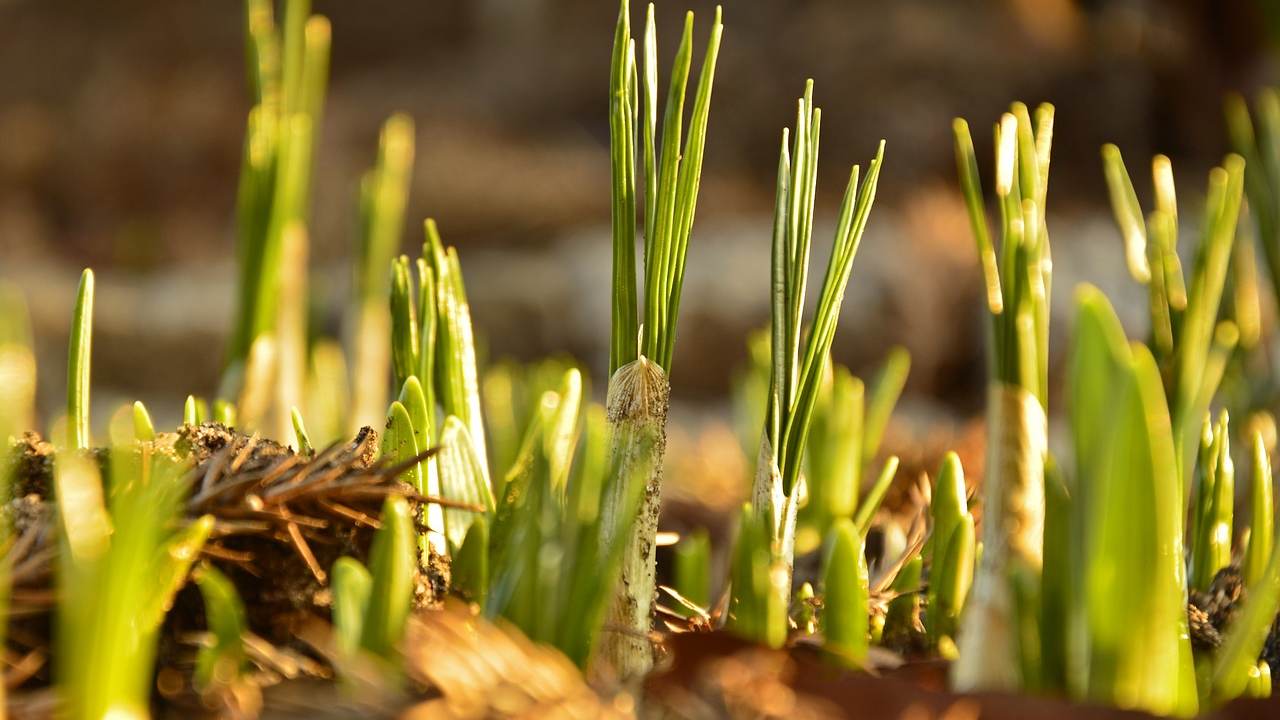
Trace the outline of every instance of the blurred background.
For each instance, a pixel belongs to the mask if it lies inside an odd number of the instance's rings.
[[[1157,151],[1172,156],[1185,216],[1194,219],[1207,170],[1225,153],[1222,95],[1275,81],[1280,11],[1272,0],[727,0],[700,203],[691,244],[673,384],[684,414],[693,418],[725,412],[732,371],[745,361],[747,332],[767,324],[769,236],[778,139],[809,76],[824,114],[815,259],[824,263],[836,204],[850,165],[868,161],[879,138],[888,140],[880,193],[850,284],[835,354],[858,373],[870,374],[894,343],[913,353],[903,415],[959,432],[981,411],[984,368],[980,290],[973,244],[954,177],[950,119],[968,117],[990,182],[990,126],[1013,99],[1057,105],[1049,220],[1055,261],[1056,337],[1064,335],[1070,289],[1083,278],[1101,285],[1141,331],[1144,293],[1128,276],[1107,202],[1098,154],[1104,141],[1121,146],[1145,203],[1148,158]],[[95,409],[107,414],[118,402],[143,398],[164,425],[176,421],[186,393],[213,394],[221,370],[233,307],[233,207],[248,98],[240,3],[232,0],[0,1],[0,278],[16,282],[31,303],[40,364],[39,403],[46,423],[62,401],[66,336],[78,271],[89,264],[99,272],[94,357]],[[617,8],[613,0],[313,0],[334,25],[331,82],[315,168],[311,261],[318,331],[339,334],[342,305],[350,294],[358,177],[374,162],[378,127],[391,112],[407,111],[417,123],[417,157],[403,248],[416,255],[422,218],[436,217],[446,240],[459,248],[476,326],[491,359],[569,353],[595,370],[597,391],[603,388],[609,323],[608,65]],[[695,54],[699,59],[714,6],[702,0],[661,0],[657,11],[662,68],[669,68],[685,6],[696,11]]]

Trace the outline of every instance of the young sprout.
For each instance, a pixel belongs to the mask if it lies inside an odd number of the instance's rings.
[[[769,528],[765,527],[755,510],[748,505],[742,508],[731,568],[730,584],[731,594],[727,627],[740,636],[776,648],[781,647],[787,639],[787,606],[783,600],[788,589],[781,586],[788,581],[786,567],[776,560],[771,545]]]
[[[1259,669],[1258,659],[1280,608],[1280,543],[1275,543],[1273,538],[1272,549],[1264,572],[1250,588],[1242,608],[1229,627],[1213,663],[1210,691],[1213,702],[1221,702],[1242,696],[1250,683],[1250,672]],[[1266,680],[1258,679],[1257,684],[1270,683],[1269,672]],[[1257,686],[1256,693],[1263,689]]]
[[[358,261],[355,274],[355,294],[352,339],[353,375],[353,399],[349,430],[354,431],[365,425],[373,425],[385,406],[387,397],[386,380],[390,367],[386,341],[389,332],[390,319],[385,302],[389,289],[386,272],[400,244],[414,157],[414,128],[412,120],[406,115],[395,114],[385,122],[381,130],[376,166],[363,177],[360,188],[360,208],[361,230]]]
[[[556,442],[559,408],[568,401],[555,391],[544,392],[539,411],[533,414],[521,453],[506,480],[504,492],[491,519],[485,613],[512,621],[532,640],[555,645],[581,668],[591,661],[622,566],[624,550],[637,516],[651,468],[642,464],[626,465],[618,459],[602,464],[582,465],[580,470],[569,473],[570,487],[560,489],[554,481],[553,468],[560,443]],[[616,498],[617,515],[607,515],[583,499],[594,495]],[[653,457],[650,449],[640,446],[642,457]]]
[[[228,427],[237,427],[237,410],[235,404],[229,401],[221,399],[217,399],[214,403],[213,410],[213,421]]]
[[[380,520],[382,526],[375,535],[370,555],[369,565],[372,579],[368,595],[368,602],[361,633],[361,648],[390,661],[399,650],[413,597],[414,579],[417,573],[414,524],[408,504],[403,498],[389,497],[384,505]]]
[[[134,435],[135,440],[149,442],[155,440],[156,432],[152,421],[150,415],[145,406],[141,401],[135,401],[132,407],[132,415]]]
[[[1132,276],[1148,287],[1151,324],[1151,349],[1163,373],[1174,424],[1182,487],[1189,483],[1195,459],[1195,440],[1199,425],[1222,378],[1227,359],[1237,342],[1252,344],[1257,325],[1256,302],[1248,298],[1252,274],[1252,252],[1234,239],[1245,179],[1243,159],[1233,154],[1210,173],[1204,224],[1188,291],[1176,250],[1177,213],[1171,166],[1167,157],[1157,155],[1152,164],[1156,206],[1143,225],[1143,214],[1118,147],[1106,144],[1103,149],[1104,170],[1117,222],[1123,234]],[[1217,320],[1229,269],[1236,279],[1233,299],[1239,324]]]
[[[839,518],[851,518],[856,511],[862,482],[864,423],[864,384],[843,366],[833,366],[830,383],[824,383],[815,407],[807,455],[807,479],[808,503],[801,509],[799,522],[812,529],[806,547],[815,545],[824,538],[832,523]],[[768,401],[766,394],[759,398],[762,410]],[[753,429],[757,440],[761,425]],[[764,391],[767,394],[767,373]]]
[[[483,518],[478,518],[471,523],[459,548],[452,554],[451,575],[451,589],[464,598],[481,606],[485,603],[488,593],[489,571],[489,541],[488,522]]]
[[[206,622],[213,640],[212,644],[202,646],[197,654],[194,681],[197,689],[205,693],[230,686],[238,680],[244,666],[246,655],[242,638],[247,629],[245,608],[232,582],[224,575],[211,565],[201,565],[193,575],[204,602]]]
[[[1255,430],[1252,443],[1252,472],[1250,476],[1250,519],[1248,541],[1241,567],[1246,587],[1252,587],[1262,580],[1271,552],[1274,536],[1275,507],[1273,497],[1273,481],[1270,462],[1262,432]]]
[[[59,602],[56,623],[58,691],[67,717],[144,717],[149,706],[157,641],[162,622],[213,526],[213,518],[206,515],[183,529],[174,530],[186,493],[187,467],[175,463],[144,444],[133,447],[115,447],[110,454],[108,485],[114,491],[106,498],[97,463],[84,455],[66,453],[56,458],[54,483],[58,506],[57,530],[60,546],[57,575]]]
[[[184,403],[183,416],[183,425],[196,425],[200,424],[200,419],[198,413],[197,399],[193,395],[188,395]]]
[[[924,558],[918,554],[903,565],[889,588],[896,595],[889,603],[884,621],[883,638],[903,642],[917,629],[921,606],[921,592],[923,577]]]
[[[1019,607],[1015,601],[1018,592],[1035,596],[1041,570],[1044,517],[1044,465],[1047,453],[1047,427],[1049,308],[1052,272],[1045,208],[1054,116],[1052,106],[1042,104],[1033,117],[1025,105],[1016,102],[996,126],[996,194],[1000,213],[1001,245],[995,249],[989,237],[976,161],[967,123],[959,118],[953,124],[957,164],[982,267],[989,313],[988,470],[984,490],[983,554],[974,582],[974,593],[958,634],[959,661],[951,667],[952,685],[959,690],[1015,690],[1025,679],[1023,636],[1038,616],[1038,608]]]
[[[295,406],[291,408],[290,416],[294,435],[298,441],[297,449],[300,454],[307,455],[315,455],[315,449],[307,432],[301,412]]]
[[[973,562],[976,540],[973,536],[973,520],[967,506],[967,491],[963,469],[959,457],[954,453],[947,453],[938,472],[931,499],[932,532],[923,552],[930,560],[930,579],[926,627],[930,640],[935,643],[942,635],[954,636],[958,617],[973,576]],[[956,537],[966,526],[968,538]]]
[[[1228,414],[1224,409],[1208,435],[1212,440],[1201,452],[1201,472],[1198,477],[1197,499],[1192,511],[1196,520],[1191,551],[1191,587],[1204,591],[1208,589],[1218,571],[1230,564],[1232,547],[1233,509],[1235,489],[1235,472],[1230,450]]]
[[[846,662],[856,665],[865,665],[868,656],[870,606],[868,569],[864,554],[862,537],[851,521],[843,518],[834,524],[828,536],[823,575],[823,602],[822,625],[825,648]]]
[[[860,506],[856,515],[853,519],[854,524],[860,535],[865,538],[871,527],[871,523],[896,475],[899,464],[899,458],[891,455],[886,461],[876,481]]]
[[[682,597],[703,608],[709,607],[711,600],[711,549],[710,540],[705,528],[699,528],[675,546],[675,587]]]
[[[928,621],[926,627],[931,644],[937,644],[944,638],[953,638],[957,630],[960,618],[973,581],[976,553],[976,540],[973,517],[966,512],[953,529],[942,553],[936,566],[931,569]]]
[[[720,9],[716,10],[686,131],[684,127],[686,93],[692,62],[693,14],[688,12],[676,54],[659,139],[657,45],[653,5],[647,11],[641,65],[637,66],[635,42],[631,35],[629,0],[622,0],[614,39],[610,81],[611,214],[613,243],[609,416],[614,435],[612,456],[626,465],[643,464],[653,469],[633,535],[624,554],[622,578],[614,597],[611,621],[627,631],[606,635],[601,657],[625,680],[641,677],[652,664],[652,650],[645,638],[652,625],[652,600],[655,590],[655,539],[660,500],[660,483],[670,377],[687,250],[696,208],[716,64],[722,31]],[[637,174],[643,173],[643,298],[638,285],[636,256]],[[606,526],[618,517],[617,498],[604,495]],[[635,450],[640,444],[657,454],[641,459]]]
[[[90,269],[85,269],[82,274],[73,315],[68,353],[67,398],[66,410],[67,416],[67,446],[75,450],[85,450],[91,447],[90,422],[90,379],[94,286],[94,272]]]
[[[863,181],[854,165],[840,208],[833,246],[809,332],[801,333],[813,221],[821,111],[814,106],[811,80],[799,102],[793,144],[791,130],[783,130],[778,171],[772,252],[771,369],[768,406],[750,502],[761,525],[766,528],[774,556],[789,579],[793,562],[797,506],[802,493],[798,485],[824,368],[832,346],[841,307],[855,257],[873,205],[885,145],[882,141]],[[782,594],[776,601],[785,608],[789,603],[790,579],[772,585]]]
[[[359,651],[365,616],[368,609],[373,579],[367,568],[356,559],[344,556],[335,561],[331,571],[332,618],[336,648],[342,657],[350,657]]]

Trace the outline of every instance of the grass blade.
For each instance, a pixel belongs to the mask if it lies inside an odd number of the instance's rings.
[[[90,431],[90,379],[94,286],[94,272],[90,269],[85,269],[81,277],[72,322],[68,353],[67,398],[66,408],[68,427],[67,445],[74,450],[85,450],[92,446]]]

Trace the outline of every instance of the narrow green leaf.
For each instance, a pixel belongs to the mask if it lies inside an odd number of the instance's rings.
[[[245,661],[245,654],[242,637],[247,628],[245,609],[233,583],[212,565],[203,565],[194,576],[204,602],[207,626],[213,639],[212,643],[201,647],[197,655],[194,679],[196,687],[203,691],[230,685],[239,677]]]
[[[67,399],[68,436],[65,441],[71,449],[80,450],[91,448],[90,423],[90,376],[94,287],[94,272],[87,268],[82,273],[72,320],[68,354]]]
[[[867,406],[863,446],[863,463],[870,462],[878,452],[892,412],[900,397],[908,376],[911,362],[910,354],[906,349],[899,346],[891,349],[873,385]]]
[[[367,610],[361,632],[361,647],[380,657],[390,660],[400,647],[413,597],[413,586],[417,568],[414,525],[407,502],[401,497],[389,497],[384,504],[380,528],[375,535],[370,554],[370,570],[372,579]]]
[[[1275,510],[1273,496],[1273,481],[1269,458],[1261,432],[1255,432],[1252,444],[1252,472],[1250,478],[1250,512],[1249,539],[1242,564],[1242,571],[1246,587],[1252,587],[1264,577],[1267,563],[1272,553]]]
[[[1136,281],[1145,284],[1150,281],[1152,272],[1147,259],[1147,239],[1143,213],[1119,150],[1114,144],[1106,144],[1102,150],[1105,175],[1115,220],[1123,235],[1126,258],[1130,274]]]
[[[867,533],[870,529],[872,521],[896,475],[900,459],[896,456],[890,456],[886,460],[876,481],[861,504],[853,521],[861,536],[865,538]]]

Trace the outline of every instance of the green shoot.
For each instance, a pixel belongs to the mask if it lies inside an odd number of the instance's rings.
[[[315,449],[307,432],[301,412],[295,406],[291,408],[290,415],[293,432],[297,440],[297,449],[300,454],[307,455],[315,455]]]
[[[92,269],[85,269],[81,277],[72,322],[68,353],[67,394],[66,408],[68,427],[67,446],[75,450],[86,450],[92,446],[90,430],[90,378],[94,285],[94,275]]]
[[[311,348],[305,397],[306,419],[312,447],[326,447],[336,442],[350,438],[348,431],[350,400],[350,382],[344,353],[340,344],[332,339],[318,339]]]
[[[1017,597],[1038,597],[1045,506],[1043,473],[1047,452],[1047,428],[1049,309],[1052,274],[1045,213],[1054,111],[1051,105],[1040,105],[1033,118],[1025,104],[1015,102],[996,127],[996,196],[1000,212],[1001,244],[995,249],[989,237],[975,155],[967,123],[957,118],[953,124],[957,165],[987,290],[990,383],[988,391],[988,471],[984,489],[983,555],[975,579],[974,598],[958,636],[959,661],[951,667],[952,685],[960,690],[1012,690],[1022,685],[1028,668],[1023,659],[1035,655],[1023,644],[1027,626],[1034,626],[1039,609],[1018,605]]]
[[[931,641],[935,643],[943,636],[954,636],[958,617],[973,578],[973,562],[976,540],[973,535],[973,520],[967,505],[967,493],[963,470],[959,458],[953,453],[948,453],[944,458],[934,486],[930,508],[932,516],[932,531],[924,551],[930,561],[929,612],[926,616],[926,630]],[[967,537],[961,537],[959,533],[967,533]]]
[[[844,366],[833,366],[831,383],[823,388],[815,408],[807,457],[808,503],[800,512],[800,522],[813,529],[813,539],[805,543],[805,547],[819,543],[837,518],[852,518],[857,508],[864,464],[863,440],[864,436],[864,387],[862,381],[855,377]],[[767,395],[762,395],[759,399],[763,410]],[[753,432],[758,441],[760,426],[756,426]]]
[[[1214,660],[1211,687],[1212,698],[1219,702],[1239,697],[1245,692],[1251,668],[1257,669],[1257,661],[1280,606],[1280,543],[1274,543],[1264,573],[1251,587],[1237,618],[1230,625]]]
[[[149,413],[141,401],[136,401],[132,407],[132,414],[134,435],[137,440],[149,442],[155,440],[156,432]]]
[[[557,410],[565,400],[554,391],[544,393],[540,411],[533,415],[520,456],[508,477],[490,529],[489,581],[484,607],[489,616],[505,616],[533,640],[556,645],[581,667],[590,662],[612,598],[610,589],[616,586],[623,564],[623,557],[651,470],[643,461],[654,454],[640,443],[635,459],[613,458],[611,462],[570,472],[571,486],[560,490],[553,480]],[[599,512],[581,500],[598,492],[601,497],[615,498]],[[603,642],[595,660],[611,665],[610,643]],[[602,511],[613,506],[617,514]]]
[[[864,500],[859,507],[857,514],[853,519],[854,524],[860,535],[865,538],[871,527],[871,523],[896,475],[899,464],[899,458],[891,455],[885,462],[878,477]]]
[[[829,533],[823,575],[824,611],[822,615],[822,626],[824,637],[824,648],[849,663],[862,666],[867,660],[869,641],[869,576],[860,533],[848,519],[836,521]]]
[[[909,373],[911,358],[907,350],[901,347],[894,347],[890,352],[872,387],[865,414],[863,450],[862,463],[870,462],[878,452],[892,412],[900,397]]]
[[[459,548],[452,554],[451,577],[451,589],[456,593],[476,604],[483,606],[487,598],[489,577],[489,541],[488,522],[483,519],[477,519],[471,523]]]
[[[674,63],[659,138],[657,44],[653,5],[648,8],[640,66],[632,36],[629,0],[621,0],[611,60],[609,117],[611,161],[612,297],[608,404],[615,462],[622,462],[621,475],[630,477],[632,464],[651,468],[639,518],[626,545],[619,584],[611,612],[614,620],[631,634],[614,633],[605,637],[604,660],[626,681],[642,676],[652,664],[652,654],[644,639],[651,627],[656,568],[654,544],[659,510],[669,382],[689,239],[693,226],[702,168],[712,90],[722,31],[721,10],[716,10],[690,113],[688,132],[684,131],[686,93],[692,62],[693,13],[688,13]],[[639,292],[636,261],[637,175],[643,172],[643,298]],[[604,494],[604,526],[616,526],[624,496]],[[640,457],[640,447],[653,455]]]
[[[701,528],[682,540],[675,548],[675,589],[687,600],[703,608],[709,607],[711,602],[711,547],[709,537],[705,529]]]
[[[214,401],[213,412],[213,421],[228,427],[237,427],[237,412],[235,404],[226,400],[219,399]]]
[[[1250,476],[1250,519],[1248,541],[1241,566],[1246,587],[1252,587],[1262,580],[1271,554],[1274,536],[1275,507],[1273,497],[1273,481],[1270,462],[1261,432],[1255,431],[1252,443],[1252,472]]]
[[[760,520],[758,515],[748,504],[742,510],[731,568],[731,594],[727,626],[730,630],[743,637],[774,648],[782,647],[787,637],[787,607],[783,600],[788,589],[780,586],[786,581],[786,568],[774,560],[768,529]]]
[[[1196,519],[1195,532],[1192,537],[1190,585],[1195,589],[1207,590],[1217,572],[1231,562],[1235,471],[1230,451],[1229,422],[1225,409],[1211,429],[1212,442],[1202,452],[1201,472],[1198,477],[1197,501],[1191,512]]]
[[[466,427],[456,416],[449,416],[445,421],[440,440],[440,451],[436,459],[441,485],[440,492],[443,497],[453,501],[482,506],[489,514],[495,510],[495,500],[484,474],[478,453],[472,443]],[[462,546],[473,524],[483,521],[473,512],[445,507],[442,514],[443,523],[441,528],[451,551],[455,551]]]
[[[402,237],[405,211],[414,157],[414,127],[410,117],[398,114],[387,119],[381,131],[376,166],[363,177],[360,189],[360,207],[361,229],[358,263],[356,267],[352,352],[354,366],[351,430],[374,423],[387,401],[386,379],[390,366],[386,342],[390,322],[385,303],[389,290],[386,271],[396,253]]]
[[[58,566],[59,593],[66,601],[59,604],[57,625],[59,687],[65,713],[70,717],[145,716],[148,707],[158,633],[164,616],[214,523],[209,516],[176,533],[171,530],[187,490],[183,477],[187,470],[142,445],[139,449],[117,448],[111,453],[109,495],[105,496],[97,465],[86,456],[70,453],[59,457],[54,471],[59,508],[58,531],[61,550]]]
[[[861,183],[858,166],[853,167],[840,208],[835,237],[812,324],[806,336],[801,332],[814,214],[818,141],[822,112],[813,105],[811,80],[799,102],[793,144],[791,130],[783,130],[779,162],[772,251],[771,370],[768,406],[750,503],[768,532],[776,559],[782,563],[789,578],[793,562],[799,481],[814,412],[851,270],[873,203],[884,152],[883,140]],[[789,604],[790,579],[776,584],[783,608]]]
[[[936,588],[930,587],[930,611],[927,629],[931,642],[937,644],[944,638],[954,637],[973,580],[977,554],[977,547],[973,516],[966,513],[952,532],[941,562],[937,567]]]
[[[6,441],[10,437],[15,437],[25,429],[34,426],[34,405],[36,385],[36,361],[32,344],[29,314],[25,301],[20,291],[0,281],[0,441]],[[4,481],[4,469],[0,466],[0,482]]]
[[[1153,182],[1157,204],[1144,225],[1142,212],[1119,150],[1113,144],[1103,147],[1104,168],[1116,217],[1124,238],[1132,276],[1148,287],[1151,324],[1151,347],[1166,380],[1165,386],[1174,422],[1182,488],[1188,486],[1194,462],[1196,432],[1220,381],[1227,356],[1241,337],[1235,325],[1218,319],[1228,272],[1235,265],[1237,314],[1250,343],[1256,324],[1256,306],[1250,310],[1247,293],[1253,255],[1234,239],[1246,175],[1241,157],[1233,154],[1210,173],[1204,224],[1188,291],[1183,284],[1182,269],[1176,252],[1177,214],[1171,166],[1167,157],[1157,155],[1153,162]]]
[[[349,658],[359,650],[363,630],[365,614],[368,610],[373,579],[367,568],[356,559],[344,556],[335,561],[330,574],[333,599],[332,618],[335,644],[340,656]]]
[[[197,656],[194,680],[196,687],[203,692],[232,685],[239,677],[245,662],[245,652],[242,637],[247,629],[245,609],[233,583],[224,575],[211,565],[203,565],[194,574],[196,583],[203,599],[208,627],[212,638],[212,643],[201,647]]]
[[[389,660],[398,652],[413,597],[413,589],[417,568],[414,524],[407,501],[399,497],[388,497],[381,516],[381,527],[375,535],[369,562],[372,579],[366,613],[362,626],[361,647],[379,657]]]
[[[189,395],[184,403],[183,416],[183,425],[198,425],[200,422],[198,411],[197,399],[193,395]]]

